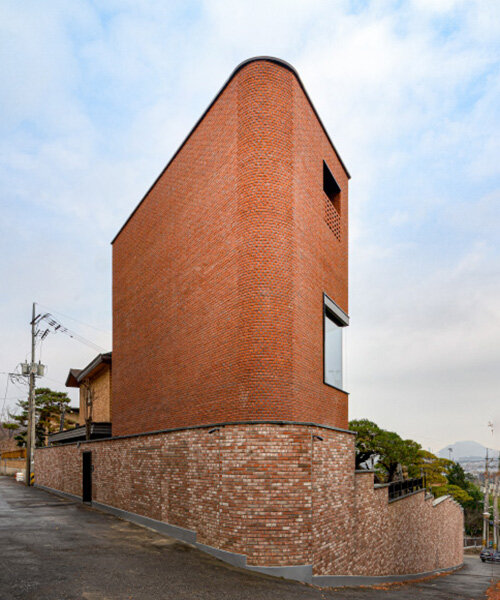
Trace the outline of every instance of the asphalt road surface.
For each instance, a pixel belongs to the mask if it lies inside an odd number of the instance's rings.
[[[411,584],[388,586],[384,589],[362,588],[325,589],[243,571],[229,566],[187,545],[75,502],[68,501],[36,488],[27,488],[8,477],[0,477],[0,600],[149,600],[172,599],[305,600],[338,599],[368,600],[485,599],[500,599],[500,569],[500,565],[482,564],[477,556],[466,557],[465,567],[456,573]]]

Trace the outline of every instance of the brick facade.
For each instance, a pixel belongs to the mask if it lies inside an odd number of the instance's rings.
[[[113,241],[113,358],[112,425],[115,438],[36,450],[36,484],[82,496],[82,451],[93,451],[93,502],[188,530],[199,545],[245,557],[248,567],[307,567],[313,576],[386,575],[416,573],[460,565],[463,512],[450,498],[435,505],[421,493],[389,504],[387,488],[374,489],[372,473],[355,473],[354,434],[345,431],[348,421],[347,394],[323,382],[323,294],[328,295],[344,313],[348,313],[348,174],[293,68],[275,58],[243,62],[231,77]],[[341,190],[332,203],[323,189],[325,162]]]
[[[217,422],[247,420],[280,420],[310,422],[345,428],[347,424],[347,394],[323,384],[323,293],[327,294],[347,313],[347,173],[317,117],[295,73],[285,66],[264,60],[247,63],[235,73],[116,238],[113,245],[113,432],[117,435]],[[323,160],[328,164],[341,188],[341,239],[337,239],[325,220],[325,194],[323,190]]]
[[[196,532],[197,542],[225,551],[245,555],[249,566],[289,566],[312,565],[313,575],[388,575],[424,572],[458,566],[462,561],[463,511],[452,499],[446,498],[436,506],[421,492],[389,503],[387,488],[374,489],[372,473],[354,473],[354,436],[348,433],[303,425],[254,424],[194,429],[37,449],[35,462],[37,484],[82,496],[82,451],[92,450],[94,501]]]

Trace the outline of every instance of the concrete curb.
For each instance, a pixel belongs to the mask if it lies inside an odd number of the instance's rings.
[[[196,532],[191,530],[146,517],[107,505],[96,501],[92,501],[91,506],[103,512],[109,513],[117,517],[154,530],[163,535],[166,535],[184,542],[195,545],[196,543]]]
[[[450,573],[462,567],[462,563],[457,566],[425,572],[412,574],[377,576],[332,576],[328,575],[324,576],[313,576],[312,583],[320,587],[349,587],[368,586],[389,583],[394,583],[409,582],[413,580],[429,577],[440,574]]]
[[[35,487],[41,489],[45,491],[62,497],[66,499],[75,500],[82,502],[82,497],[69,493],[65,492],[52,488],[35,483],[33,487]]]
[[[247,564],[247,556],[219,549],[196,541],[197,533],[194,531],[136,514],[95,501],[88,505],[102,512],[111,514],[122,519],[153,530],[159,533],[193,545],[201,551],[211,555],[228,564],[254,572],[311,584],[321,587],[351,587],[377,585],[383,583],[394,583],[414,580],[444,573],[448,573],[460,568],[463,564],[448,568],[413,574],[378,576],[324,575],[313,575],[312,565],[272,566],[255,566]],[[68,499],[81,501],[81,497],[35,483],[35,487],[45,491]]]

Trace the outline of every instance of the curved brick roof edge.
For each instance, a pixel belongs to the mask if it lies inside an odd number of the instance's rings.
[[[350,179],[351,177],[340,155],[332,141],[321,119],[304,86],[296,69],[289,63],[279,58],[268,56],[256,56],[245,60],[238,64],[216,95],[194,125],[166,165],[121,227],[110,243],[113,244],[132,217],[166,170],[170,165],[214,104],[236,74],[247,65],[253,62],[262,61],[272,62],[288,70],[293,73],[301,87],[312,109],[326,136],[348,177]]]

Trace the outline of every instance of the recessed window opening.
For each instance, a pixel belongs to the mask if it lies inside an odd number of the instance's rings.
[[[325,161],[323,161],[323,189],[325,193],[325,209],[324,218],[328,226],[334,234],[339,242],[341,238],[341,222],[340,218],[341,210],[341,189],[330,170]]]
[[[348,317],[332,300],[325,295],[324,298],[324,382],[329,385],[342,390],[344,389],[344,329],[348,324]]]
[[[340,195],[341,189],[330,170],[325,161],[323,161],[323,187],[324,191],[339,213],[340,213]]]

